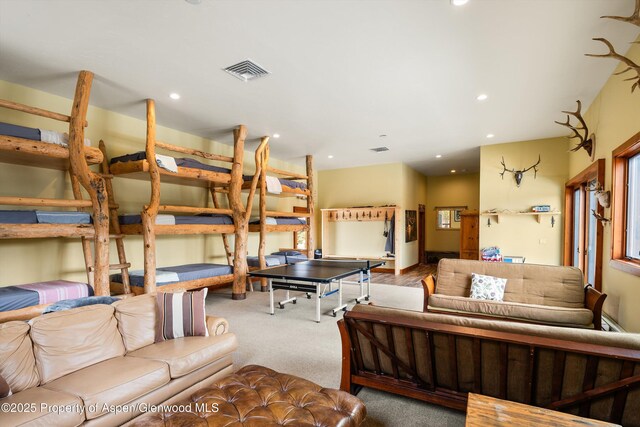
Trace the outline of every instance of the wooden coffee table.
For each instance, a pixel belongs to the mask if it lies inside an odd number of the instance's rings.
[[[559,427],[589,427],[618,426],[618,425],[577,416],[560,412],[494,398],[478,394],[469,393],[466,420],[466,427],[512,426],[525,427],[539,427],[545,425],[551,425]]]

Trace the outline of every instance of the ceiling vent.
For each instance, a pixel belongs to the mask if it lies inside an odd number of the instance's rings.
[[[389,151],[389,148],[384,146],[381,147],[371,148],[370,151],[377,152],[382,152]]]
[[[251,60],[248,59],[241,62],[223,69],[224,71],[241,80],[246,82],[252,80],[265,76],[270,74],[270,72]]]

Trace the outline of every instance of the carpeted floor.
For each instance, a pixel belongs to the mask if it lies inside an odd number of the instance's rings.
[[[245,301],[233,301],[230,297],[230,288],[212,292],[207,299],[207,314],[225,317],[229,320],[231,331],[237,335],[240,346],[233,359],[237,368],[250,364],[257,364],[305,378],[326,387],[339,388],[341,360],[341,342],[336,322],[341,316],[341,312],[336,319],[329,315],[323,315],[319,324],[314,321],[315,301],[301,297],[296,305],[288,304],[284,310],[277,309],[274,316],[269,315],[268,293],[251,292]],[[390,427],[435,426],[463,426],[465,421],[464,413],[378,391],[364,389],[358,395],[366,404],[368,416],[364,426],[371,427],[386,426]],[[372,284],[372,301],[379,305],[416,310],[421,310],[422,290],[418,288],[377,284]],[[347,301],[358,295],[358,286],[345,284],[344,296]],[[331,309],[336,303],[336,298],[330,297],[323,301],[323,313]],[[276,291],[276,301],[284,298],[284,291]]]

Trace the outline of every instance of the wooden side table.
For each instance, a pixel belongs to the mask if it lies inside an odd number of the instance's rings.
[[[539,427],[545,425],[552,425],[556,427],[589,427],[618,426],[618,425],[577,416],[565,413],[494,398],[478,394],[469,393],[467,408],[466,427],[516,426],[521,427]]]

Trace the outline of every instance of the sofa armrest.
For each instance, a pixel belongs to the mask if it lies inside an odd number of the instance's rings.
[[[595,330],[602,330],[602,310],[603,304],[608,294],[604,294],[598,291],[591,285],[587,285],[585,288],[585,299],[584,301],[585,307],[593,312],[593,322]]]
[[[225,318],[213,316],[207,316],[206,319],[207,326],[210,336],[215,336],[224,334],[229,332],[229,323]]]
[[[427,312],[428,300],[431,295],[435,293],[436,284],[435,279],[433,275],[429,275],[420,281],[422,284],[424,293],[423,306],[423,312]]]

